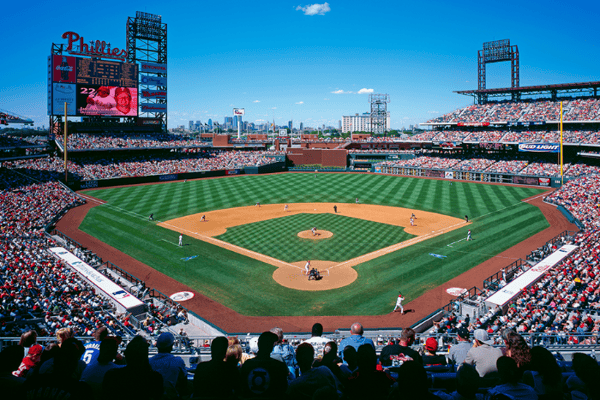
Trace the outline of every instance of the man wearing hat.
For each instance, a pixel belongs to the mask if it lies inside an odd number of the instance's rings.
[[[43,347],[39,344],[35,344],[29,348],[29,352],[23,359],[20,365],[17,370],[11,373],[15,376],[24,378],[29,370],[40,364],[41,356],[43,351]]]
[[[447,365],[446,357],[442,355],[437,355],[436,353],[438,349],[438,343],[437,339],[433,337],[429,337],[426,341],[424,348],[424,354],[422,355],[423,365],[426,366],[443,365]]]
[[[462,364],[466,358],[468,351],[473,347],[469,339],[470,338],[470,334],[466,327],[462,327],[458,329],[457,335],[457,339],[458,343],[450,347],[448,357],[448,361],[453,364],[458,365]]]
[[[156,346],[158,350],[158,354],[150,358],[149,361],[151,368],[162,375],[163,379],[164,391],[166,398],[176,398],[179,396],[187,394],[187,372],[184,360],[171,354],[175,339],[173,334],[169,332],[163,332],[158,338],[156,342]]]
[[[502,355],[502,351],[498,348],[492,347],[493,341],[489,337],[487,332],[481,328],[474,331],[474,338],[473,347],[468,352],[464,362],[474,366],[481,377],[493,372],[497,372],[496,362]]]

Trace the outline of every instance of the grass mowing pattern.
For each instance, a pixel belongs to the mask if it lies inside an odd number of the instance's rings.
[[[462,273],[547,227],[548,223],[538,209],[519,200],[541,193],[539,189],[527,187],[514,187],[443,181],[378,175],[342,174],[290,174],[248,176],[85,191],[91,195],[106,200],[109,204],[93,208],[82,224],[81,229],[142,262],[190,286],[219,302],[245,315],[362,315],[385,314],[393,309],[398,289],[402,290],[408,301]],[[323,292],[306,292],[280,287],[271,277],[275,267],[201,241],[185,238],[186,247],[176,247],[178,234],[147,221],[148,214],[154,213],[156,219],[163,220],[211,210],[256,204],[307,202],[336,202],[341,210],[343,203],[353,203],[357,196],[362,203],[398,206],[436,212],[460,218],[467,214],[474,223],[469,226],[473,233],[473,242],[461,241],[448,248],[450,243],[466,238],[466,229],[459,229],[357,266],[358,280],[346,287]],[[444,259],[433,258],[429,253],[447,255]],[[193,255],[199,256],[189,261],[180,260]]]
[[[390,225],[332,214],[299,214],[290,216],[257,222],[236,227],[228,228],[226,233],[218,236],[217,238],[235,245],[288,262],[305,260],[344,261],[381,249],[414,237],[414,235],[407,234],[402,227]],[[319,240],[303,239],[297,236],[298,232],[308,230],[313,226],[334,233],[333,237]]]

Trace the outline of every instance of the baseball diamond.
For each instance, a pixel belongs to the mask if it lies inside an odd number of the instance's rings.
[[[371,315],[386,314],[393,306],[398,286],[402,286],[407,303],[506,250],[549,226],[539,209],[523,199],[542,195],[545,191],[535,188],[456,182],[452,186],[443,181],[368,174],[323,174],[317,183],[311,174],[284,173],[268,175],[232,177],[86,191],[85,193],[103,201],[103,205],[91,208],[80,229],[159,272],[167,275],[197,292],[242,314],[259,316],[346,315]],[[426,213],[434,213],[461,221],[456,230],[442,229],[443,234],[431,236],[422,241],[353,266],[357,277],[350,283],[332,290],[298,290],[286,287],[275,280],[275,266],[196,238],[197,230],[183,231],[185,246],[174,248],[161,239],[173,241],[179,234],[160,225],[182,218],[191,218],[197,226],[204,224],[206,237],[235,233],[234,227],[227,234],[223,227],[212,227],[217,216],[231,208],[248,207],[257,212],[268,211],[267,204],[276,207],[280,216],[284,215],[282,204],[290,205],[288,217],[294,219],[298,203],[325,203],[321,216],[331,212],[334,202],[343,218],[350,207],[381,206],[404,209],[407,214],[400,218],[408,234],[410,214],[416,213],[415,229],[425,228]],[[451,248],[446,245],[464,237],[470,227],[476,240],[457,243]],[[247,235],[262,239],[267,243],[274,240],[259,230],[251,230]],[[356,228],[349,233],[358,237],[357,241],[377,250]],[[298,263],[312,256],[295,255],[286,264]],[[293,235],[319,224],[311,223],[295,231]],[[200,255],[193,260],[182,262],[181,257]],[[446,255],[444,259],[432,258],[429,253]],[[470,215],[468,229],[463,219],[464,214]],[[502,256],[507,263],[519,256]],[[153,212],[156,222],[150,222],[146,216]],[[337,261],[323,255],[321,262]],[[315,212],[313,205],[300,214]],[[199,222],[199,215],[207,215],[206,222]],[[355,197],[361,198],[361,205],[354,204]],[[255,207],[257,197],[262,207]]]

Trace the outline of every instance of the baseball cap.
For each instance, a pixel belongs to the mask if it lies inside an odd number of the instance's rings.
[[[485,330],[481,329],[476,329],[474,333],[474,338],[479,341],[485,344],[492,345],[494,340],[490,340],[488,333]]]
[[[43,347],[37,343],[29,348],[28,355],[38,355],[42,353],[43,351]]]
[[[468,330],[464,327],[462,327],[458,329],[457,334],[459,336],[462,338],[467,339],[469,339],[470,334]]]
[[[169,332],[163,332],[165,333],[161,333],[157,340],[156,345],[157,348],[165,348],[169,347],[173,345],[175,340],[174,335]]]
[[[428,351],[432,351],[433,352],[437,351],[438,347],[438,343],[436,339],[432,337],[431,337],[426,340],[425,347]]]

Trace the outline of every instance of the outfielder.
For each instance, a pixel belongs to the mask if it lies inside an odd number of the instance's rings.
[[[471,235],[471,230],[469,229],[468,231],[466,240],[468,241],[472,240]]]
[[[393,309],[394,313],[398,308],[400,308],[401,314],[404,315],[404,309],[402,305],[402,301],[405,299],[402,295],[400,291],[399,293],[394,310]]]
[[[182,246],[183,244],[182,245],[183,235],[181,234],[180,233],[178,246]]]

